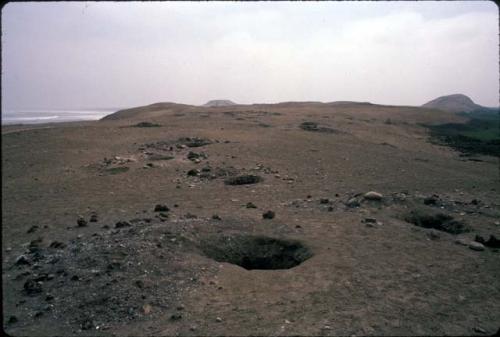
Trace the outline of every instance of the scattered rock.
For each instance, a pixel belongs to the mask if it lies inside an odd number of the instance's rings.
[[[115,228],[118,228],[129,227],[132,225],[127,221],[120,221],[115,224]]]
[[[485,250],[485,246],[483,244],[474,241],[469,243],[469,248],[475,251],[483,251]]]
[[[87,226],[87,222],[83,217],[79,216],[77,220],[77,223],[78,227],[83,227]]]
[[[188,171],[187,174],[189,176],[198,176],[200,172],[198,169],[192,169]]]
[[[360,203],[357,198],[354,197],[354,198],[349,199],[346,204],[349,208],[355,208],[360,206]]]
[[[275,216],[275,212],[274,212],[270,210],[262,214],[263,219],[273,219]]]
[[[429,197],[424,198],[424,201],[423,201],[425,205],[435,205],[437,204],[439,200],[439,196],[434,194],[435,195],[433,195]]]
[[[374,191],[370,191],[370,192],[365,193],[363,197],[365,200],[378,201],[382,200],[383,196],[383,195],[379,193]]]
[[[62,242],[57,241],[53,241],[49,246],[51,248],[62,249],[66,247],[66,244]]]
[[[82,330],[89,330],[94,328],[94,324],[92,320],[90,318],[86,318],[88,319],[83,320],[80,326]]]
[[[253,175],[242,175],[240,176],[232,177],[225,180],[225,184],[228,185],[237,185],[254,184],[263,181],[263,178],[259,176]]]
[[[157,204],[154,209],[154,212],[168,212],[170,209],[164,204]]]
[[[250,208],[248,209],[252,208],[253,209],[257,208],[257,206],[251,202],[249,202],[246,204],[246,208]]]
[[[27,232],[29,235],[29,233],[33,233],[40,228],[38,227],[40,226],[34,225],[30,227]]]
[[[27,255],[20,255],[20,256],[16,258],[15,265],[19,266],[22,265],[29,265],[31,264],[29,260],[26,256]]]
[[[182,315],[177,313],[176,314],[172,314],[170,318],[171,320],[176,321],[182,319]]]
[[[469,245],[469,241],[463,238],[462,238],[455,240],[455,243],[463,246],[467,246]]]
[[[32,279],[28,279],[24,284],[23,288],[24,288],[25,293],[28,295],[34,295],[38,294],[42,292],[42,285],[38,282]]]

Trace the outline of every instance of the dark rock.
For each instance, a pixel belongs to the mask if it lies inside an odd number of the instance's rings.
[[[330,203],[330,200],[327,198],[321,198],[320,200],[320,204],[326,204]]]
[[[257,208],[257,206],[251,202],[249,202],[246,204],[246,208],[253,208],[253,209]]]
[[[192,152],[190,151],[187,155],[187,159],[192,160],[200,158],[200,155],[198,153]]]
[[[87,226],[87,222],[84,218],[80,216],[79,218],[78,216],[77,223],[78,227],[83,227]]]
[[[34,318],[38,318],[42,316],[43,314],[43,312],[41,311],[39,311],[34,314]]]
[[[15,265],[19,266],[22,265],[29,265],[31,264],[29,260],[26,256],[27,255],[20,255],[20,256],[16,258]]]
[[[16,316],[12,315],[11,315],[8,320],[7,323],[9,324],[13,324],[18,322],[18,318]]]
[[[328,212],[331,212],[335,209],[331,206],[329,206],[327,209]]]
[[[259,176],[253,175],[242,175],[240,176],[232,177],[225,180],[225,184],[228,185],[239,185],[254,184],[263,181],[263,178]]]
[[[171,320],[176,321],[182,319],[182,315],[180,314],[172,314],[170,318]]]
[[[484,245],[486,241],[482,236],[478,235],[476,235],[474,241],[478,242]]]
[[[188,212],[189,213],[187,213],[183,216],[187,219],[196,219],[197,217],[196,215]]]
[[[471,202],[472,205],[477,205],[481,202],[479,200],[475,199],[474,198]]]
[[[360,205],[360,203],[357,198],[352,198],[348,200],[346,204],[347,207],[352,208],[359,207]]]
[[[45,299],[47,301],[52,301],[54,298],[54,296],[50,294],[48,294]]]
[[[495,237],[494,235],[490,235],[490,238],[484,244],[485,246],[493,248],[500,248],[500,240]]]
[[[170,209],[164,204],[157,204],[154,209],[154,212],[168,212]]]
[[[24,284],[24,287],[23,285],[26,294],[30,295],[34,295],[38,294],[42,292],[42,285],[38,282],[32,279],[28,279]]]
[[[78,275],[74,275],[69,279],[72,281],[79,281],[80,279]]]
[[[375,223],[378,221],[374,218],[365,218],[364,221],[366,223]]]
[[[39,237],[40,238],[35,239],[31,241],[30,240],[29,247],[30,248],[39,248],[41,243],[43,242],[43,238]]]
[[[222,220],[220,216],[216,214],[215,213],[212,217],[213,220]]]
[[[471,231],[469,227],[460,221],[454,220],[452,216],[442,213],[438,213],[430,212],[423,210],[417,209],[410,212],[404,219],[406,221],[420,227],[427,228],[431,228],[447,232],[453,234],[458,234]]]
[[[40,226],[34,225],[30,227],[27,232],[29,235],[29,233],[33,233],[40,228],[38,227]]]
[[[83,320],[80,326],[82,330],[89,330],[94,328],[94,324],[92,320],[88,318],[84,320]]]
[[[273,219],[275,216],[275,212],[274,212],[270,210],[262,214],[263,219]]]
[[[424,198],[424,201],[423,201],[425,205],[436,205],[438,203],[439,199],[440,198],[436,195],[432,195],[432,196]]]
[[[144,287],[144,282],[141,280],[137,280],[136,279],[135,284],[138,288],[143,289]]]
[[[89,220],[91,222],[96,222],[98,221],[98,217],[97,214],[93,213],[95,214],[91,214],[91,216]]]
[[[53,241],[49,246],[51,248],[62,249],[66,247],[66,244],[62,242],[57,241]]]
[[[127,221],[120,221],[115,224],[115,228],[118,228],[129,227],[132,225]]]
[[[198,176],[200,172],[198,172],[200,171],[196,169],[192,169],[188,171],[187,174],[189,176]]]

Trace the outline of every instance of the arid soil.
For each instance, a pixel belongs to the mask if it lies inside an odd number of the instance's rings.
[[[323,104],[314,102],[220,107],[197,107],[164,103],[119,113],[103,121],[29,127],[2,127],[2,212],[3,330],[12,335],[46,336],[65,335],[134,336],[159,335],[492,335],[500,329],[500,201],[499,159],[491,156],[461,156],[456,150],[429,142],[429,131],[422,124],[462,123],[466,118],[437,110],[352,103]]]

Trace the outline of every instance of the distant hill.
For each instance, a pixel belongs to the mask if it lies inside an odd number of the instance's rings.
[[[441,110],[455,113],[462,112],[471,112],[477,110],[485,108],[473,102],[468,96],[461,94],[454,94],[452,95],[442,96],[428,102],[422,105],[422,107]]]
[[[150,105],[120,110],[104,117],[100,120],[118,120],[122,119],[145,118],[156,117],[164,112],[173,111],[178,112],[186,109],[192,107],[192,106],[184,104],[173,103],[169,102],[161,102],[159,103],[155,103]]]
[[[229,100],[211,100],[209,101],[202,106],[206,107],[221,107],[237,105],[237,104]]]

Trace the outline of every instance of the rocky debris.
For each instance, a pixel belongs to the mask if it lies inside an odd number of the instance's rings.
[[[352,198],[351,198],[346,202],[346,206],[350,208],[353,208],[360,207],[361,204],[360,203],[358,199],[359,198],[354,197]]]
[[[26,255],[21,255],[17,257],[14,264],[17,266],[25,265],[29,265],[31,264],[29,260]]]
[[[320,127],[319,128],[318,123],[314,122],[302,122],[299,127],[303,130],[308,131],[316,132],[331,133],[337,133],[338,131],[334,129],[327,127]]]
[[[201,159],[206,159],[209,157],[204,153],[198,153],[190,151],[187,155],[187,159],[192,161],[195,162],[200,162]]]
[[[66,244],[62,242],[57,241],[53,241],[49,246],[51,248],[60,249],[64,249],[66,246]]]
[[[383,197],[383,195],[379,193],[374,191],[371,191],[364,194],[363,197],[365,200],[376,201],[381,201]]]
[[[451,234],[458,234],[470,231],[470,228],[462,222],[454,219],[453,217],[447,214],[441,213],[436,213],[420,209],[415,209],[405,216],[404,220],[417,226],[425,228],[431,228],[442,231],[447,232]]]
[[[437,205],[439,201],[439,196],[435,194],[434,195],[424,198],[423,202],[424,202],[425,205]]]
[[[201,172],[197,169],[192,169],[188,171],[187,174],[189,176],[198,176],[200,173]]]
[[[77,219],[77,223],[78,227],[83,227],[87,226],[87,221],[81,216],[80,215]]]
[[[194,147],[199,147],[211,144],[213,143],[210,140],[196,137],[183,137],[178,139],[178,143],[182,145],[184,145],[191,148]]]
[[[34,225],[30,227],[27,232],[28,234],[33,233],[39,229],[39,226],[35,225]]]
[[[170,317],[170,320],[175,321],[182,319],[182,315],[177,313],[174,314],[173,313]]]
[[[90,217],[89,222],[97,222],[98,220],[98,215],[96,213],[92,213]]]
[[[152,127],[161,127],[161,125],[156,123],[148,122],[140,122],[131,126],[134,127],[145,128]]]
[[[485,250],[485,246],[482,244],[478,242],[473,241],[471,242],[470,242],[468,246],[471,250],[478,251],[483,251]]]
[[[120,221],[115,224],[115,228],[131,227],[129,226],[131,226],[130,222],[126,221]]]
[[[485,240],[482,236],[478,235],[475,236],[475,241],[484,245],[485,246],[493,248],[500,248],[500,240],[495,237],[494,235],[490,235],[489,239],[487,240]]]
[[[24,286],[23,286],[25,294],[30,296],[35,295],[36,295],[42,292],[42,286],[39,280],[38,282],[32,279],[28,279],[24,284]]]
[[[270,210],[268,210],[268,211],[262,214],[263,219],[273,219],[275,216],[275,212],[274,212]]]
[[[157,204],[154,209],[154,212],[167,212],[171,210],[164,204]]]
[[[241,176],[232,177],[225,180],[225,184],[228,185],[237,185],[254,184],[263,181],[263,178],[259,176],[255,175],[239,175]]]
[[[458,238],[460,239],[455,240],[455,243],[463,246],[468,246],[470,242],[467,240],[463,238]]]
[[[246,204],[246,208],[251,209],[256,209],[257,207],[256,205],[251,202],[249,202]]]

